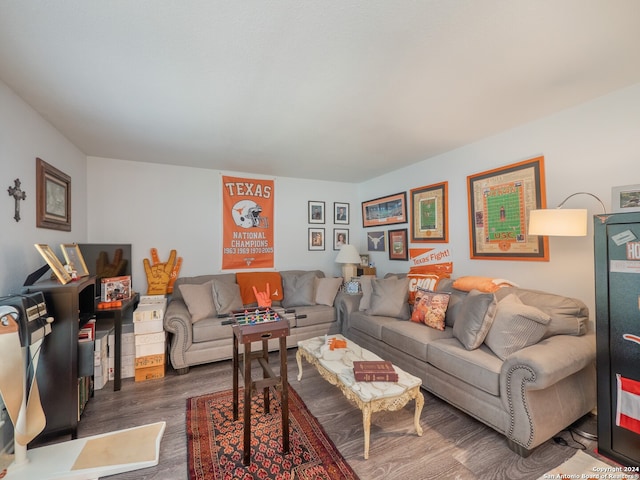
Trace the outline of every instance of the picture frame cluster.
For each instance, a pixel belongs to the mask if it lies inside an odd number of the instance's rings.
[[[326,202],[322,201],[314,201],[310,200],[308,203],[308,223],[311,225],[325,225],[327,221]],[[324,251],[326,248],[325,227],[308,227],[308,251]],[[333,202],[333,225],[349,225],[350,221],[350,204],[343,202]],[[333,228],[333,250],[339,250],[342,245],[349,243],[349,228]]]

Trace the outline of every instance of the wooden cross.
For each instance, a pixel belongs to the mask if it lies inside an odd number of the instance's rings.
[[[14,218],[18,223],[21,219],[20,214],[20,200],[26,200],[26,193],[21,190],[21,181],[15,178],[13,187],[9,187],[8,190],[9,196],[13,197],[15,201],[15,213]]]

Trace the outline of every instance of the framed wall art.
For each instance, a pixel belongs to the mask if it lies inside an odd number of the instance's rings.
[[[347,203],[334,202],[334,224],[349,224],[349,204]]]
[[[414,242],[435,242],[448,243],[447,195],[448,181],[436,184],[415,188],[410,191],[411,197],[411,240]]]
[[[389,260],[408,260],[408,233],[407,229],[400,229],[396,230],[388,230],[389,252]]]
[[[67,284],[72,280],[71,275],[65,270],[63,265],[50,247],[46,244],[35,244],[35,246],[38,251],[45,260],[58,279],[62,284]]]
[[[544,156],[531,159],[469,176],[467,178],[471,259],[517,260],[548,261],[548,236],[527,235],[529,210],[546,208],[544,165]]]
[[[333,237],[334,238],[333,245],[333,250],[339,250],[344,245],[349,243],[349,229],[334,229],[333,232],[334,232]]]
[[[612,188],[612,203],[611,201],[612,212],[635,212],[640,211],[640,185],[634,185],[618,186]]]
[[[313,224],[325,224],[325,201],[308,201],[308,223]]]
[[[406,191],[400,193],[367,201],[362,203],[362,211],[363,227],[369,227],[405,223],[407,222]]]
[[[40,228],[45,228],[66,231],[71,231],[71,178],[67,175],[51,165],[39,158],[36,158],[36,226]]]
[[[89,276],[89,272],[87,267],[83,256],[78,245],[76,244],[61,244],[61,247],[66,263],[72,267],[76,272],[77,277]]]
[[[308,228],[308,250],[313,251],[321,251],[325,250],[325,228]]]
[[[385,235],[385,231],[368,231],[367,234],[367,241],[368,251],[376,251],[383,252],[386,250]]]

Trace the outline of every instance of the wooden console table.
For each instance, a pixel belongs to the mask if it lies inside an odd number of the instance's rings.
[[[277,387],[281,388],[281,397],[283,453],[289,453],[289,421],[288,398],[287,361],[286,338],[290,332],[289,320],[283,319],[278,321],[243,325],[233,325],[233,417],[234,421],[238,419],[238,383],[239,361],[238,347],[240,343],[244,345],[243,360],[244,392],[243,439],[243,461],[245,465],[250,465],[251,409],[251,399],[253,390],[263,389],[265,413],[269,413],[270,406],[269,397],[269,387]],[[280,366],[280,375],[276,376],[268,362],[268,340],[279,338]],[[263,371],[263,379],[253,381],[251,375],[251,363],[252,359],[257,359]],[[251,352],[251,343],[262,341],[262,351]]]

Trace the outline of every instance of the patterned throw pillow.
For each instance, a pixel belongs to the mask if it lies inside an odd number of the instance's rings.
[[[434,292],[420,288],[417,288],[411,321],[424,324],[430,327],[441,331],[445,329],[445,316],[450,296],[449,294],[445,293]]]

